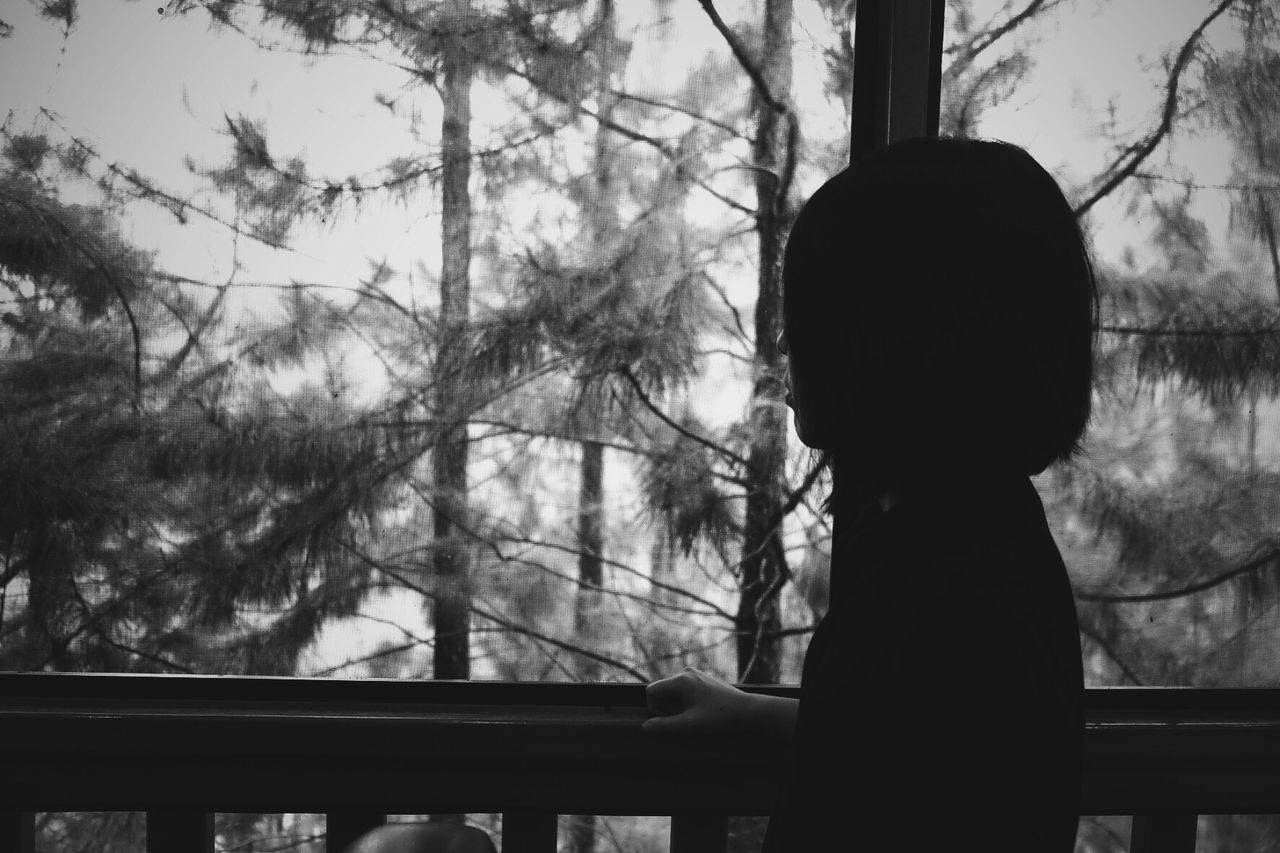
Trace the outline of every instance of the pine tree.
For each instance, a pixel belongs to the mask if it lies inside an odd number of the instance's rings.
[[[466,517],[468,448],[466,418],[459,412],[467,354],[464,349],[470,317],[471,205],[469,182],[471,166],[471,89],[476,60],[465,38],[455,35],[440,42],[440,68],[443,105],[441,132],[442,166],[442,249],[440,335],[435,381],[437,386],[436,415],[450,425],[432,456],[435,543],[434,570],[441,585],[441,596],[434,601],[433,616],[435,635],[433,675],[437,678],[467,679],[470,675],[470,624],[467,552],[457,523]],[[457,0],[448,11],[459,26],[471,26],[472,11],[470,0]]]
[[[143,441],[146,427],[142,414],[148,389],[143,371],[144,341],[138,318],[143,311],[151,258],[121,240],[109,212],[99,207],[63,204],[38,174],[53,151],[45,137],[10,136],[5,152],[9,167],[0,177],[0,278],[6,292],[0,371],[1,478],[6,484],[0,506],[0,537],[5,543],[3,579],[3,666],[8,669],[81,669],[87,660],[113,660],[132,670],[137,661],[115,637],[119,613],[102,613],[100,601],[113,602],[117,586],[132,587],[150,572],[134,573],[130,564],[144,563],[154,574],[161,558],[138,534],[146,529],[131,514],[131,500],[146,508],[148,491],[128,488],[136,481],[126,461]],[[90,565],[105,577],[94,591],[83,589]],[[25,584],[25,593],[9,604],[11,583]]]
[[[1155,223],[1150,240],[1164,261],[1149,270],[1106,269],[1102,344],[1107,385],[1092,463],[1058,475],[1066,514],[1093,529],[1115,569],[1088,581],[1079,606],[1086,647],[1110,657],[1118,678],[1142,684],[1265,684],[1278,677],[1272,666],[1248,652],[1251,639],[1275,634],[1267,620],[1280,592],[1273,517],[1280,500],[1274,466],[1258,458],[1257,407],[1274,401],[1278,393],[1276,268],[1269,255],[1269,186],[1275,182],[1268,151],[1275,146],[1275,33],[1272,3],[1241,4],[1235,15],[1244,40],[1241,51],[1201,54],[1194,116],[1209,130],[1226,133],[1238,152],[1232,202],[1233,231],[1256,247],[1254,258],[1222,258],[1211,244],[1207,229],[1189,212],[1194,180],[1140,174],[1135,189]],[[1170,198],[1160,189],[1181,184],[1181,195]],[[1134,433],[1147,437],[1148,445],[1133,442]],[[1235,614],[1234,623],[1214,613]]]
[[[792,0],[764,0],[760,48],[753,61],[751,104],[754,128],[752,155],[756,200],[755,226],[758,240],[758,280],[754,318],[755,372],[750,404],[751,437],[747,471],[748,489],[741,562],[741,599],[737,619],[739,680],[748,683],[776,683],[779,679],[779,644],[775,637],[781,626],[776,596],[789,576],[781,535],[787,426],[781,401],[783,361],[775,343],[782,330],[782,251],[793,212],[791,194],[799,143],[799,123],[790,105]]]
[[[260,398],[234,414],[222,404],[238,383],[251,389],[261,367],[307,351],[294,322],[265,329],[253,340],[232,337],[233,357],[214,356],[212,341],[222,334],[223,289],[205,305],[186,297],[178,282],[119,236],[112,207],[63,203],[51,183],[69,169],[84,169],[87,150],[78,143],[54,147],[43,137],[6,132],[9,163],[0,191],[4,207],[1,267],[12,308],[5,311],[3,413],[6,502],[0,513],[7,545],[4,581],[26,579],[27,607],[9,614],[4,650],[6,668],[292,673],[298,655],[326,617],[353,610],[366,589],[363,573],[315,572],[320,557],[381,499],[375,486],[354,500],[334,483],[350,466],[383,453],[375,435],[343,429],[341,410],[330,429],[296,424],[269,411],[274,404]],[[265,604],[281,608],[276,618],[247,620],[244,613]]]
[[[555,21],[573,13],[574,4],[545,13],[514,6],[498,13],[453,0],[445,2],[363,4],[334,2],[321,7],[265,2],[257,6],[265,22],[277,23],[302,38],[309,49],[327,50],[339,45],[360,45],[362,37],[351,33],[356,25],[379,30],[381,43],[398,49],[410,74],[439,88],[443,105],[439,183],[443,205],[440,310],[426,341],[434,343],[435,368],[429,379],[432,397],[428,418],[443,430],[431,452],[432,478],[424,498],[430,501],[435,543],[433,548],[434,676],[441,678],[467,678],[470,671],[470,554],[475,547],[467,532],[474,526],[467,506],[468,416],[478,405],[469,348],[471,317],[472,198],[468,182],[475,156],[470,144],[470,88],[478,75],[497,80],[508,76],[534,82],[544,98],[573,102],[581,85],[575,58],[588,48],[560,39]],[[316,213],[334,208],[348,195],[365,189],[354,182],[329,181],[319,188],[294,168],[291,183],[304,189],[290,210],[268,198],[263,208],[273,216],[299,211]],[[433,172],[435,167],[411,165],[412,157],[388,165],[390,177],[377,188],[407,191],[410,185]],[[203,3],[215,20],[230,22],[240,3]],[[187,2],[178,11],[197,5]]]

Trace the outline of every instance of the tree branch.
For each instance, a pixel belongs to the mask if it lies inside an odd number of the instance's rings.
[[[163,657],[116,641],[109,636],[106,629],[100,624],[99,614],[94,613],[92,607],[79,590],[79,586],[73,581],[71,585],[72,592],[86,620],[85,625],[91,627],[94,634],[109,646],[176,671],[191,674],[196,673],[193,669]],[[64,647],[69,647],[70,641],[75,635],[68,639]]]
[[[338,180],[324,179],[307,180],[281,168],[271,158],[264,158],[254,165],[267,170],[281,179],[308,190],[320,194],[322,203],[328,204],[341,195],[358,196],[371,191],[394,189],[442,171],[443,163],[421,164],[397,174],[369,183],[359,177],[351,176]],[[507,142],[499,146],[472,152],[471,157],[477,160],[495,156],[530,144],[558,133],[563,127],[547,126],[537,131]],[[231,119],[224,114],[232,137],[240,141],[240,132]],[[413,72],[409,67],[396,66],[406,71]],[[394,171],[388,165],[383,171]]]
[[[610,95],[614,98],[631,101],[683,114],[724,131],[735,138],[749,141],[749,137],[736,128],[732,126],[692,109],[668,102],[643,96],[617,89],[610,89]]]
[[[193,212],[235,233],[272,248],[302,254],[298,250],[242,229],[221,217],[194,204],[156,188],[135,171],[126,171],[114,163],[109,163],[88,144],[69,132],[48,109],[42,107],[40,113],[61,129],[71,142],[91,157],[102,163],[107,171],[119,177],[136,188],[138,192],[137,199],[153,202],[166,209],[182,224],[186,224],[186,211]]]
[[[708,611],[699,611],[670,604],[659,604],[646,597],[607,588],[583,581],[579,578],[558,571],[542,563],[506,554],[499,547],[497,542],[482,535],[458,519],[451,519],[452,523],[478,543],[484,544],[503,564],[513,562],[541,570],[558,578],[588,589],[617,595],[690,615],[717,616],[732,621],[733,616],[712,602],[681,587],[660,582],[624,563],[606,558],[601,555],[591,555],[604,564],[644,579],[656,587],[691,600],[708,608]],[[558,544],[525,537],[504,537],[506,541],[557,550],[576,556],[582,556],[582,550]],[[432,511],[439,511],[439,507],[417,484],[410,482],[409,487]],[[412,552],[399,552],[392,559],[401,557]]]
[[[727,25],[721,17],[712,0],[698,0],[713,25],[725,40],[736,59],[747,74],[764,102],[779,115],[789,113],[787,106],[774,98],[761,71],[753,59],[749,56],[745,46],[738,37]]]
[[[748,461],[731,450],[686,429],[668,416],[650,399],[643,389],[640,383],[628,367],[622,366],[617,370],[629,383],[643,404],[667,425],[682,435],[711,450],[732,462],[745,468],[749,467]]]
[[[85,244],[60,216],[33,205],[16,195],[7,195],[8,200],[25,209],[31,214],[60,231],[70,247],[77,251],[94,267],[106,277],[112,289],[123,308],[131,331],[134,348],[133,358],[134,378],[134,410],[140,412],[143,404],[142,355],[141,333],[137,319],[116,273],[94,248]]]
[[[1117,653],[1108,642],[1103,639],[1099,634],[1081,623],[1079,627],[1080,632],[1098,645],[1120,668],[1124,675],[1136,685],[1143,687],[1144,683]]]
[[[656,580],[631,566],[593,554],[598,559],[604,564],[644,579],[657,588],[689,599],[708,608],[704,611],[654,601],[646,597],[610,589],[583,581],[579,578],[559,572],[547,566],[518,557],[504,555],[498,548],[497,544],[480,538],[503,562],[516,562],[538,568],[565,580],[587,589],[629,598],[648,604],[688,615],[713,616],[732,621],[733,615],[706,599],[681,587]],[[584,552],[580,549],[549,542],[526,538],[508,538],[512,542],[557,550],[570,555],[581,556]]]
[[[626,663],[542,633],[481,609],[473,601],[468,604],[469,611],[476,615],[495,623],[510,631],[536,639],[554,646],[588,658],[627,673],[640,683],[648,683],[651,679],[634,667]],[[405,588],[417,593],[434,602],[438,596],[433,592],[401,575],[398,571],[373,558],[347,543],[343,543],[344,547],[364,563],[401,583]]]
[[[578,113],[587,116],[605,128],[633,141],[639,142],[655,149],[674,166],[678,177],[686,178],[727,206],[752,217],[756,216],[756,211],[714,189],[702,179],[688,173],[685,169],[683,157],[660,140],[607,118],[595,111],[552,90],[531,74],[508,64],[502,64],[502,70],[529,83],[545,94]]]
[[[1280,549],[1273,549],[1241,565],[1199,582],[1175,589],[1155,593],[1121,594],[1077,593],[1076,598],[1081,601],[1108,603],[1134,603],[1169,600],[1193,595],[1218,586],[1236,577],[1260,570],[1280,560]]]
[[[1218,338],[1251,337],[1280,333],[1280,325],[1272,325],[1242,329],[1171,328],[1165,327],[1120,325],[1116,324],[1101,324],[1096,327],[1098,331],[1126,335],[1160,337],[1197,337]]]
[[[766,639],[779,639],[791,636],[796,636],[808,634],[812,634],[819,626],[815,624],[782,629],[774,631],[762,632],[760,636]]]
[[[1221,183],[1211,184],[1199,183],[1186,179],[1139,170],[1133,173],[1133,177],[1137,179],[1173,183],[1185,189],[1205,189],[1250,192],[1262,191],[1267,192],[1275,192],[1280,191],[1280,184],[1248,183]]]
[[[821,473],[829,463],[829,455],[828,451],[823,451],[819,462],[811,468],[799,487],[794,491],[788,494],[786,502],[780,510],[780,515],[784,517],[794,511],[803,500],[816,482]]]
[[[394,646],[380,647],[377,651],[355,658],[350,658],[341,663],[312,672],[309,676],[327,676],[347,667],[368,662],[416,648],[421,645],[431,645],[434,641],[430,639],[415,638],[415,640]]]
[[[952,67],[971,65],[978,55],[1009,33],[1018,28],[1035,16],[1060,4],[1063,0],[1031,0],[1023,9],[998,26],[985,28],[968,41],[967,46],[953,45],[943,53],[962,53],[961,57],[953,61]]]
[[[1166,87],[1166,97],[1160,122],[1143,140],[1127,147],[1119,159],[1104,171],[1112,176],[1074,209],[1075,216],[1079,218],[1126,180],[1134,175],[1140,165],[1150,156],[1171,130],[1177,112],[1179,83],[1181,75],[1189,63],[1205,30],[1237,0],[1221,0],[1218,4],[1193,32],[1180,49],[1170,70]]]

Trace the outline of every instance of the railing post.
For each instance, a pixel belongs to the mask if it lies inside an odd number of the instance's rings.
[[[1197,837],[1198,814],[1185,812],[1137,814],[1133,816],[1129,853],[1195,853]]]
[[[146,814],[146,853],[214,853],[214,813],[191,811],[151,811]]]
[[[503,853],[555,853],[557,846],[557,814],[549,812],[508,812],[503,814],[501,848]]]
[[[387,814],[363,812],[340,811],[326,813],[326,849],[328,853],[340,853],[363,834],[385,823]]]
[[[0,850],[8,851],[12,850],[16,853],[34,853],[35,817],[35,812],[27,811],[0,811]]]
[[[728,820],[727,815],[678,814],[672,815],[670,853],[725,853],[727,848]]]

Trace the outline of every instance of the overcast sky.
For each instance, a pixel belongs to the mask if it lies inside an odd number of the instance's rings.
[[[81,18],[66,43],[57,24],[38,18],[31,3],[9,3],[2,18],[14,26],[14,37],[0,44],[0,103],[14,111],[9,128],[47,130],[55,140],[63,135],[35,113],[42,106],[56,112],[71,133],[90,139],[107,159],[136,167],[163,185],[182,189],[193,183],[181,163],[185,154],[210,165],[226,158],[229,141],[220,134],[223,111],[266,121],[276,155],[304,153],[314,175],[372,172],[391,156],[416,150],[405,123],[371,100],[376,91],[416,103],[429,128],[437,103],[424,91],[404,92],[404,72],[369,60],[325,57],[311,63],[294,54],[262,52],[237,33],[211,33],[204,14],[159,15],[159,3],[95,0],[79,4]],[[1112,99],[1118,104],[1121,130],[1138,132],[1149,124],[1158,105],[1159,57],[1192,30],[1209,5],[1203,0],[1080,0],[1021,36],[1034,38],[1036,68],[1017,96],[985,116],[983,134],[1022,143],[1048,167],[1068,180],[1094,174],[1108,153],[1089,123]],[[290,275],[322,279],[365,274],[364,255],[385,251],[407,268],[409,257],[420,258],[434,228],[429,210],[398,212],[393,223],[367,212],[321,238],[299,240],[300,255],[291,259]],[[139,213],[134,235],[141,243],[158,242],[164,264],[179,273],[217,275],[228,260],[226,238],[163,227],[164,215]],[[723,50],[696,0],[675,0],[665,7],[673,23],[663,31],[667,43],[637,57],[646,75],[688,63],[710,48]],[[1178,161],[1205,184],[1225,180],[1228,167],[1221,144],[1182,144],[1174,150]],[[837,113],[822,110],[816,63],[801,55],[794,88],[807,102],[805,114],[828,121]],[[803,52],[821,26],[819,17],[801,0],[796,35]],[[995,13],[1004,5],[997,0],[978,0],[978,18]],[[1225,45],[1229,29],[1223,21],[1209,33],[1212,44]],[[1100,250],[1110,254],[1116,242],[1099,222]],[[623,4],[649,16],[648,3]],[[721,0],[727,18],[733,19],[734,3]],[[477,115],[484,115],[483,93],[478,93]]]

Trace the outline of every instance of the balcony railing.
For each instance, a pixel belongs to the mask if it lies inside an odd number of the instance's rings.
[[[555,850],[557,814],[670,815],[672,851],[724,851],[728,815],[768,814],[786,751],[761,744],[701,739],[684,743],[644,736],[638,726],[646,715],[642,685],[355,681],[229,677],[0,673],[0,851],[30,851],[36,811],[146,811],[149,853],[207,853],[213,849],[212,813],[328,813],[328,849],[335,851],[390,813],[502,813],[502,853],[548,853]],[[1113,688],[1089,690],[1082,814],[1134,815],[1131,848],[1135,853],[1191,853],[1195,848],[1197,814],[1280,813],[1280,690]],[[793,696],[795,688],[771,687],[755,690]]]

